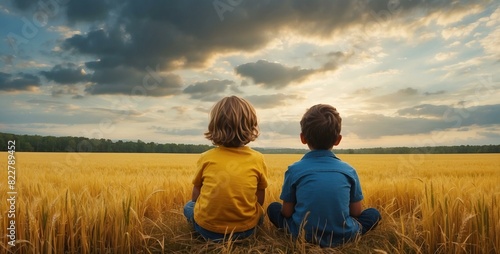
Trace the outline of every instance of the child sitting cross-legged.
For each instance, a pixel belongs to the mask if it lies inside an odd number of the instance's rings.
[[[329,105],[319,104],[308,109],[300,122],[301,128],[300,139],[303,144],[307,144],[311,151],[305,154],[301,160],[289,166],[286,172],[280,198],[284,203],[275,202],[270,204],[267,210],[267,214],[271,222],[278,228],[285,228],[295,239],[302,233],[307,241],[324,247],[334,247],[352,240],[357,236],[363,234],[376,227],[381,218],[379,211],[373,208],[362,209],[363,196],[359,179],[355,169],[348,164],[340,160],[330,149],[339,144],[342,138],[340,134],[341,128],[341,118],[335,108]]]
[[[258,224],[262,222],[264,214],[263,204],[267,185],[267,168],[262,154],[245,145],[255,140],[259,135],[256,113],[251,104],[242,98],[232,96],[224,98],[215,104],[210,113],[210,120],[205,137],[210,140],[216,147],[201,154],[197,164],[197,171],[192,182],[193,183],[192,200],[187,203],[184,208],[184,214],[188,221],[200,235],[206,239],[218,242],[229,239],[242,239],[248,237],[254,233]]]

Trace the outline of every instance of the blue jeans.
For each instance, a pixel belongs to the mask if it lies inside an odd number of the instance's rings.
[[[355,218],[361,225],[362,227],[361,233],[364,234],[370,230],[375,228],[379,224],[377,223],[381,220],[381,216],[378,210],[374,208],[368,208],[363,211],[359,217]],[[292,219],[291,218],[286,218],[281,214],[282,204],[278,202],[273,202],[268,206],[267,210],[267,214],[269,218],[273,225],[274,225],[278,228],[286,228],[288,223],[290,223]]]
[[[231,239],[233,240],[246,238],[250,236],[255,232],[256,228],[253,228],[242,232],[228,232],[225,234],[213,232],[203,228],[196,223],[194,219],[194,210],[195,202],[189,201],[184,207],[184,215],[187,219],[188,223],[193,225],[196,232],[198,232],[201,236],[207,240],[211,240],[216,242],[220,242],[224,240],[228,240],[231,234],[232,233]],[[261,224],[263,219],[261,218],[258,224]]]

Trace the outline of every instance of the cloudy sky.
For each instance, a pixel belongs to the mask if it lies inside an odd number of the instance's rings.
[[[224,96],[235,95],[245,98],[254,105],[258,113],[261,135],[252,146],[305,148],[298,140],[300,118],[307,108],[320,102],[336,106],[343,119],[343,140],[339,148],[480,144],[500,144],[500,5],[498,0],[457,1],[379,0],[342,1],[322,0],[252,1],[247,0],[181,1],[133,0],[19,0],[0,3],[0,132],[62,136],[82,136],[115,140],[142,140],[147,142],[209,144],[203,137],[208,121],[208,112],[213,104]]]

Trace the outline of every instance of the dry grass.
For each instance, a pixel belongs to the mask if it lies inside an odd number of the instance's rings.
[[[115,154],[17,153],[16,247],[9,247],[6,230],[10,221],[7,217],[8,205],[7,200],[0,202],[0,226],[3,230],[0,239],[0,252],[29,253],[386,253],[500,253],[500,199],[500,155],[341,155],[340,157],[358,169],[365,197],[365,205],[378,208],[382,212],[383,222],[377,229],[351,243],[335,249],[324,249],[299,241],[293,242],[282,232],[274,229],[266,219],[256,235],[242,241],[219,244],[199,240],[188,226],[182,214],[182,207],[191,195],[191,179],[194,173],[197,155],[159,154]],[[299,159],[301,155],[266,155],[269,172],[269,185],[265,205],[278,200],[284,172],[289,164]],[[5,176],[0,184],[0,193],[7,193],[7,180]],[[6,165],[7,153],[0,153],[0,163]]]

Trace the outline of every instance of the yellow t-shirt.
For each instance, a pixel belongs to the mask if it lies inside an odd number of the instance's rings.
[[[221,146],[212,149],[203,153],[198,161],[197,165],[198,171],[192,183],[196,186],[201,186],[200,193],[194,208],[194,218],[197,224],[207,230],[218,233],[242,232],[250,229],[256,226],[264,211],[260,204],[257,201],[256,193],[257,189],[261,190],[267,188],[267,169],[262,154],[246,146],[235,148],[230,148]]]

